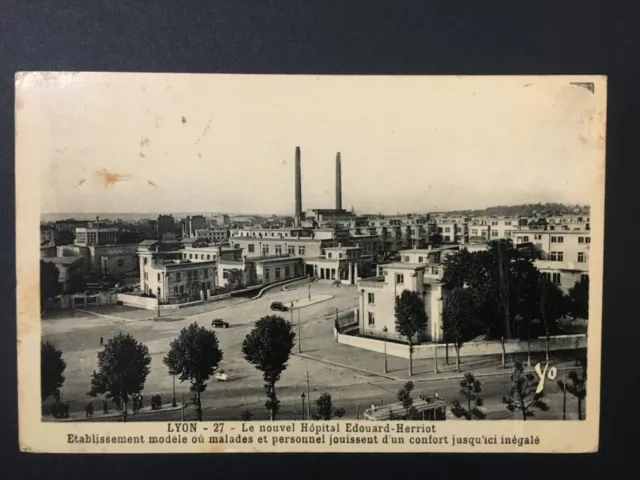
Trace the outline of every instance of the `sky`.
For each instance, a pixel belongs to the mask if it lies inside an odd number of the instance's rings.
[[[387,77],[215,75],[95,73],[65,74],[19,74],[16,78],[16,109],[17,161],[31,162],[41,179],[40,203],[42,213],[75,212],[191,212],[196,211],[289,214],[294,212],[294,151],[300,145],[302,156],[302,208],[333,208],[335,200],[335,155],[341,151],[343,207],[362,213],[428,212],[538,202],[588,204],[604,170],[604,83],[596,83],[595,93],[570,83],[583,77]]]

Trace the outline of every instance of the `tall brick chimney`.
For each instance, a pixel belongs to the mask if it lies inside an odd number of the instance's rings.
[[[295,152],[295,223],[298,228],[301,224],[302,206],[301,179],[301,155],[300,148],[301,147],[297,146]]]
[[[341,156],[339,151],[336,157],[336,175],[335,179],[336,185],[335,184],[336,194],[336,203],[335,207],[337,211],[342,209],[342,201],[341,178]]]

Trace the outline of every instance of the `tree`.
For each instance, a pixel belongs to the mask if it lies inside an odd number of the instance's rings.
[[[546,338],[546,361],[549,362],[550,340],[551,328],[555,330],[556,322],[566,314],[568,310],[568,303],[566,297],[557,285],[551,283],[545,275],[540,275],[539,288],[538,286],[540,315],[542,319]]]
[[[292,324],[279,316],[273,315],[268,315],[257,321],[252,331],[245,337],[242,347],[242,351],[245,359],[259,370],[263,372],[264,386],[267,397],[265,406],[270,413],[270,419],[275,421],[279,408],[279,401],[276,394],[275,384],[280,378],[281,374],[287,367],[287,363],[293,347],[295,335]]]
[[[471,340],[477,336],[482,330],[482,325],[477,321],[475,301],[472,291],[463,287],[462,288],[456,287],[446,296],[444,311],[444,317],[447,328],[445,333],[447,342],[453,343],[456,353],[456,368],[459,373],[460,370],[460,349],[464,342]]]
[[[41,311],[45,312],[48,305],[48,300],[58,294],[59,290],[59,270],[53,263],[40,260],[40,291]]]
[[[568,376],[570,383],[565,383],[561,380],[557,381],[558,385],[563,392],[567,392],[573,395],[577,400],[578,419],[583,421],[582,408],[583,401],[586,397],[587,371],[587,360],[585,355],[580,362],[582,366],[581,372],[571,371]]]
[[[253,412],[252,414],[248,409],[245,409],[241,414],[241,421],[245,422],[250,421],[253,416]]]
[[[129,334],[121,333],[111,338],[98,353],[98,372],[94,372],[91,378],[91,390],[87,393],[92,397],[103,394],[117,402],[122,401],[124,405],[125,422],[127,414],[127,404],[131,395],[140,393],[144,389],[144,384],[149,373],[151,360],[148,348]]]
[[[406,337],[409,345],[409,376],[413,375],[412,368],[413,344],[413,338],[417,333],[425,328],[427,323],[427,315],[425,311],[424,301],[418,293],[407,290],[405,290],[395,299],[395,321],[396,329],[400,335]]]
[[[66,231],[59,231],[57,232],[56,233],[56,245],[68,245],[73,244],[75,240],[75,236],[72,232]]]
[[[570,313],[573,318],[581,318],[586,320],[588,319],[589,291],[589,276],[584,276],[578,281],[577,281],[573,287],[569,289],[568,295],[570,304]]]
[[[507,395],[503,396],[502,403],[506,404],[506,408],[511,412],[520,411],[522,415],[523,420],[534,416],[534,409],[538,409],[544,411],[548,411],[548,405],[542,400],[543,396],[543,392],[535,393],[538,383],[532,373],[525,373],[522,362],[516,362],[513,373],[510,377],[512,384]]]
[[[482,392],[481,386],[481,382],[474,377],[472,373],[466,373],[464,378],[460,382],[460,388],[459,393],[467,399],[467,408],[464,408],[461,403],[457,400],[452,403],[451,412],[458,418],[465,418],[466,420],[479,419],[483,419],[487,416],[477,407],[481,407],[483,403],[480,393]]]
[[[178,375],[181,382],[186,381],[191,382],[190,391],[194,393],[196,399],[195,403],[198,420],[202,422],[202,412],[201,395],[206,389],[206,383],[217,368],[223,357],[215,332],[199,325],[195,322],[181,330],[179,336],[171,342],[169,351],[162,361],[168,367],[170,375]]]
[[[323,393],[315,402],[317,407],[316,414],[312,416],[314,420],[330,420],[333,418],[341,419],[344,415],[346,411],[342,408],[336,409],[333,408],[332,399],[331,395],[327,393]]]
[[[58,403],[60,399],[60,393],[59,389],[63,385],[65,378],[63,374],[66,368],[66,363],[62,356],[62,352],[49,342],[41,342],[41,397],[42,401],[46,400],[49,396],[54,396]]]
[[[411,397],[411,393],[414,388],[413,382],[409,381],[397,392],[397,398],[405,409],[405,419],[409,420],[414,417],[417,411],[413,405],[413,398]]]

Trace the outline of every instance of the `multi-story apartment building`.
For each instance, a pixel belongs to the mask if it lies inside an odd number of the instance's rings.
[[[119,234],[119,229],[112,227],[104,227],[97,224],[90,224],[88,226],[76,228],[75,233],[75,245],[83,246],[102,245],[115,244],[118,242]]]
[[[56,230],[53,228],[41,226],[40,231],[40,244],[54,244],[56,239]]]
[[[537,268],[547,276],[549,280],[556,284],[565,292],[584,276],[588,276],[589,264],[590,231],[584,230],[552,230],[526,229],[514,231],[515,245],[531,244],[535,251],[537,259],[535,261]]]
[[[169,215],[159,215],[157,219],[157,226],[158,238],[162,239],[164,234],[175,234],[176,230],[175,219],[170,213]]]
[[[219,243],[227,241],[229,238],[229,230],[224,226],[210,226],[204,229],[200,229],[196,230],[196,237],[206,239],[213,243]]]

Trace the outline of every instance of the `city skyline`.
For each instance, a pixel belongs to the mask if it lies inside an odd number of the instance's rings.
[[[597,101],[588,89],[571,84],[568,78],[537,77],[526,83],[519,77],[414,78],[410,77],[212,76],[161,75],[146,83],[144,74],[59,75],[49,79],[26,77],[22,81],[40,81],[42,94],[19,106],[49,126],[39,161],[42,169],[41,211],[46,214],[112,212],[137,214],[173,212],[240,212],[250,215],[267,214],[294,215],[294,147],[302,147],[302,209],[334,207],[334,162],[337,151],[342,153],[343,208],[369,213],[428,212],[486,208],[490,206],[553,202],[585,205],[599,178],[599,148],[592,138],[600,120],[588,116]],[[495,108],[485,108],[494,98]],[[57,95],[45,94],[53,87]]]

